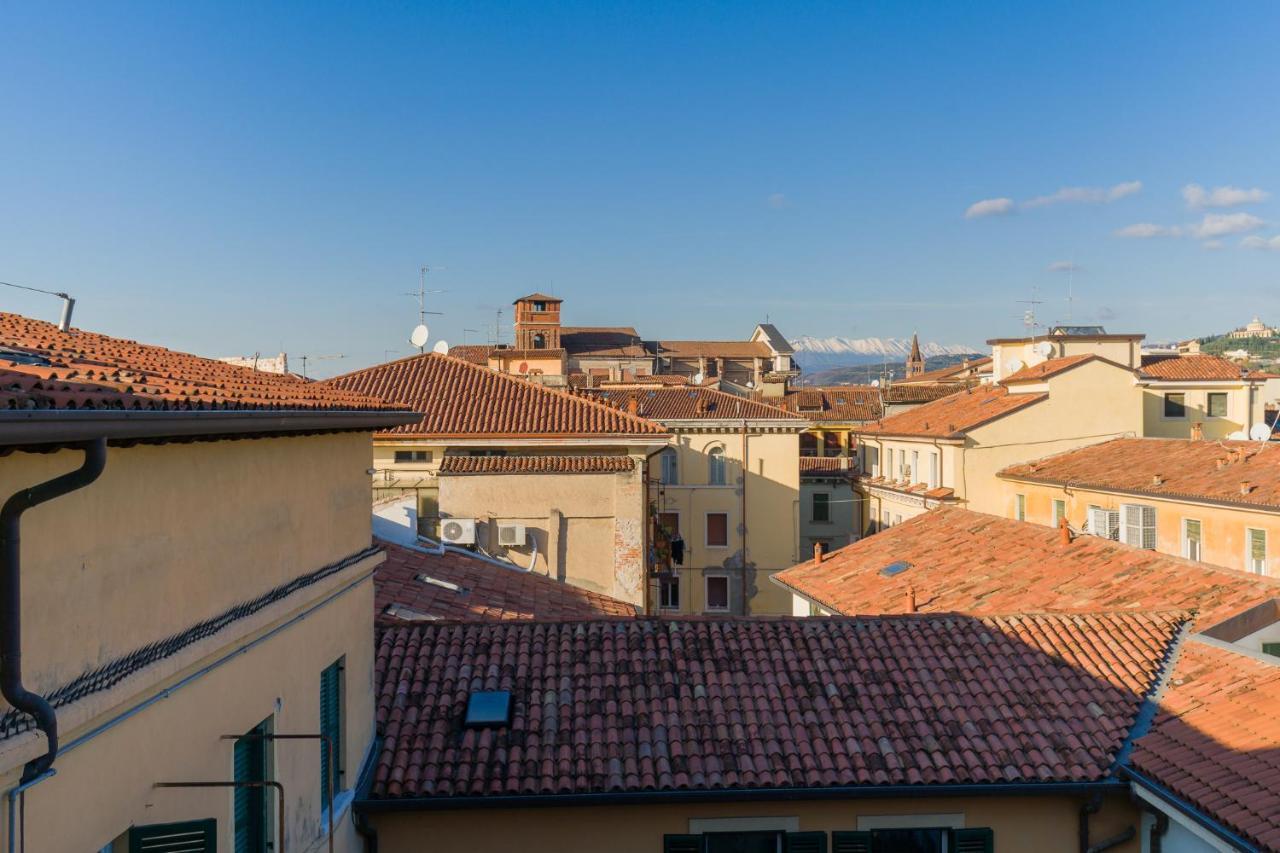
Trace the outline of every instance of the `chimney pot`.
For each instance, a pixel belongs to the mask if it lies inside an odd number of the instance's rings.
[[[1067,519],[1065,516],[1060,519],[1059,525],[1060,537],[1060,543],[1065,546],[1071,544],[1072,536]]]
[[[818,542],[814,542],[814,562],[819,564],[823,562],[825,554],[822,543]]]
[[[914,613],[918,610],[914,586],[909,584],[907,588],[906,597],[906,612],[910,613]]]
[[[1204,439],[1203,430],[1203,424],[1200,422],[1194,422],[1192,425],[1190,434],[1191,440],[1199,441]]]
[[[1163,480],[1160,474],[1157,473],[1152,476],[1152,486],[1160,486],[1163,484]]]
[[[1251,491],[1251,485],[1249,481],[1242,481],[1240,485],[1240,490],[1242,495],[1248,495]]]

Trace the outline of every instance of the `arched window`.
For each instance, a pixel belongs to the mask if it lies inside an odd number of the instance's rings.
[[[708,451],[709,464],[708,483],[711,485],[726,485],[724,449],[720,447],[714,447]]]
[[[661,452],[661,483],[664,485],[677,485],[679,481],[678,472],[678,461],[677,452],[672,448],[667,448]]]
[[[542,349],[546,348],[546,338],[542,333],[534,334],[533,341],[533,349]]]

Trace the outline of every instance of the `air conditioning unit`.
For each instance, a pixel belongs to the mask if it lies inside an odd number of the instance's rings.
[[[513,547],[523,547],[526,543],[526,530],[523,525],[515,524],[510,525],[499,525],[498,530],[498,538],[500,546]]]
[[[475,519],[448,518],[440,520],[441,540],[447,544],[463,545],[472,545],[476,543],[476,523]]]

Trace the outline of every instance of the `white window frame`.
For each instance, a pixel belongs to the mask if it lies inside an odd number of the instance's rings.
[[[933,489],[940,487],[940,453],[933,450],[930,454],[930,467],[928,483],[928,488]]]
[[[890,480],[894,480],[894,448],[885,448],[885,479]]]
[[[660,464],[659,480],[661,485],[671,486],[679,485],[679,455],[677,450],[671,447],[667,447],[659,454]],[[670,460],[670,467],[674,476],[669,481],[667,476],[668,472],[668,460]]]
[[[725,573],[703,573],[704,586],[704,592],[703,611],[709,613],[729,613],[732,608],[732,593],[730,577]],[[713,579],[722,579],[725,584],[725,593],[726,605],[722,607],[711,607],[709,599],[709,582]]]
[[[1088,534],[1115,541],[1119,538],[1120,514],[1118,510],[1106,508],[1094,505],[1089,505],[1087,515]],[[1098,529],[1099,520],[1106,526],[1101,533]]]
[[[1147,550],[1156,550],[1158,543],[1158,514],[1155,505],[1135,503],[1125,503],[1120,505],[1120,541],[1131,546]],[[1133,534],[1134,526],[1130,520],[1131,510],[1136,510],[1142,514],[1144,520],[1137,527],[1138,532],[1135,541],[1129,541],[1135,538]],[[1148,512],[1150,516],[1150,524],[1145,520]],[[1151,536],[1148,540],[1148,531]]]
[[[1202,519],[1184,518],[1181,519],[1180,529],[1181,533],[1181,554],[1183,558],[1189,559],[1195,561],[1202,561],[1204,548],[1204,527]],[[1193,522],[1198,524],[1200,528],[1200,537],[1196,544],[1199,552],[1195,557],[1189,554],[1191,541],[1188,535],[1188,522]]]
[[[1246,571],[1257,574],[1266,575],[1269,561],[1268,556],[1269,542],[1268,531],[1264,528],[1245,527],[1245,558],[1244,565]],[[1263,540],[1263,556],[1260,567],[1255,568],[1252,555],[1252,542],[1254,533],[1262,534]]]
[[[1066,517],[1067,512],[1065,499],[1052,499],[1051,508],[1054,528],[1060,526],[1062,519]]]
[[[716,445],[707,450],[707,484],[711,486],[722,486],[727,485],[727,476],[725,452],[724,447]]]
[[[1026,494],[1019,493],[1015,495],[1015,510],[1014,519],[1020,521],[1026,521]]]
[[[708,549],[722,550],[730,548],[730,522],[729,513],[721,511],[709,511],[704,513],[704,534],[703,541],[704,547]],[[710,543],[709,536],[709,517],[713,515],[723,515],[725,518],[725,544],[721,545],[714,545]]]

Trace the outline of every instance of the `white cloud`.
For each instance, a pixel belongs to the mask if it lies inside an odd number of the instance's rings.
[[[1181,226],[1165,226],[1149,223],[1137,223],[1120,229],[1115,232],[1116,236],[1127,238],[1147,239],[1157,237],[1180,236],[1182,232]]]
[[[1242,239],[1240,244],[1242,247],[1263,250],[1280,251],[1280,235],[1276,235],[1268,238],[1256,235],[1251,235]]]
[[[1188,184],[1182,189],[1182,194],[1188,206],[1193,209],[1208,208],[1223,208],[1262,202],[1269,198],[1269,193],[1259,188],[1246,189],[1230,186],[1220,186],[1208,191],[1198,184]]]
[[[1265,225],[1263,220],[1251,214],[1245,213],[1233,214],[1207,214],[1200,223],[1188,227],[1189,233],[1200,239],[1207,239],[1254,230]]]
[[[789,199],[782,193],[774,193],[768,196],[767,202],[769,207],[775,209],[783,209],[791,206]]]
[[[996,215],[1005,215],[1013,212],[1014,204],[1011,198],[1002,197],[982,200],[971,205],[965,212],[965,219],[973,219]]]
[[[1108,188],[1096,187],[1065,187],[1050,195],[1039,196],[1022,203],[1023,208],[1034,208],[1063,203],[1108,203],[1137,193],[1143,188],[1140,180],[1120,183]]]
[[[1051,272],[1078,272],[1082,271],[1082,267],[1071,261],[1054,261],[1048,265],[1047,270]]]

